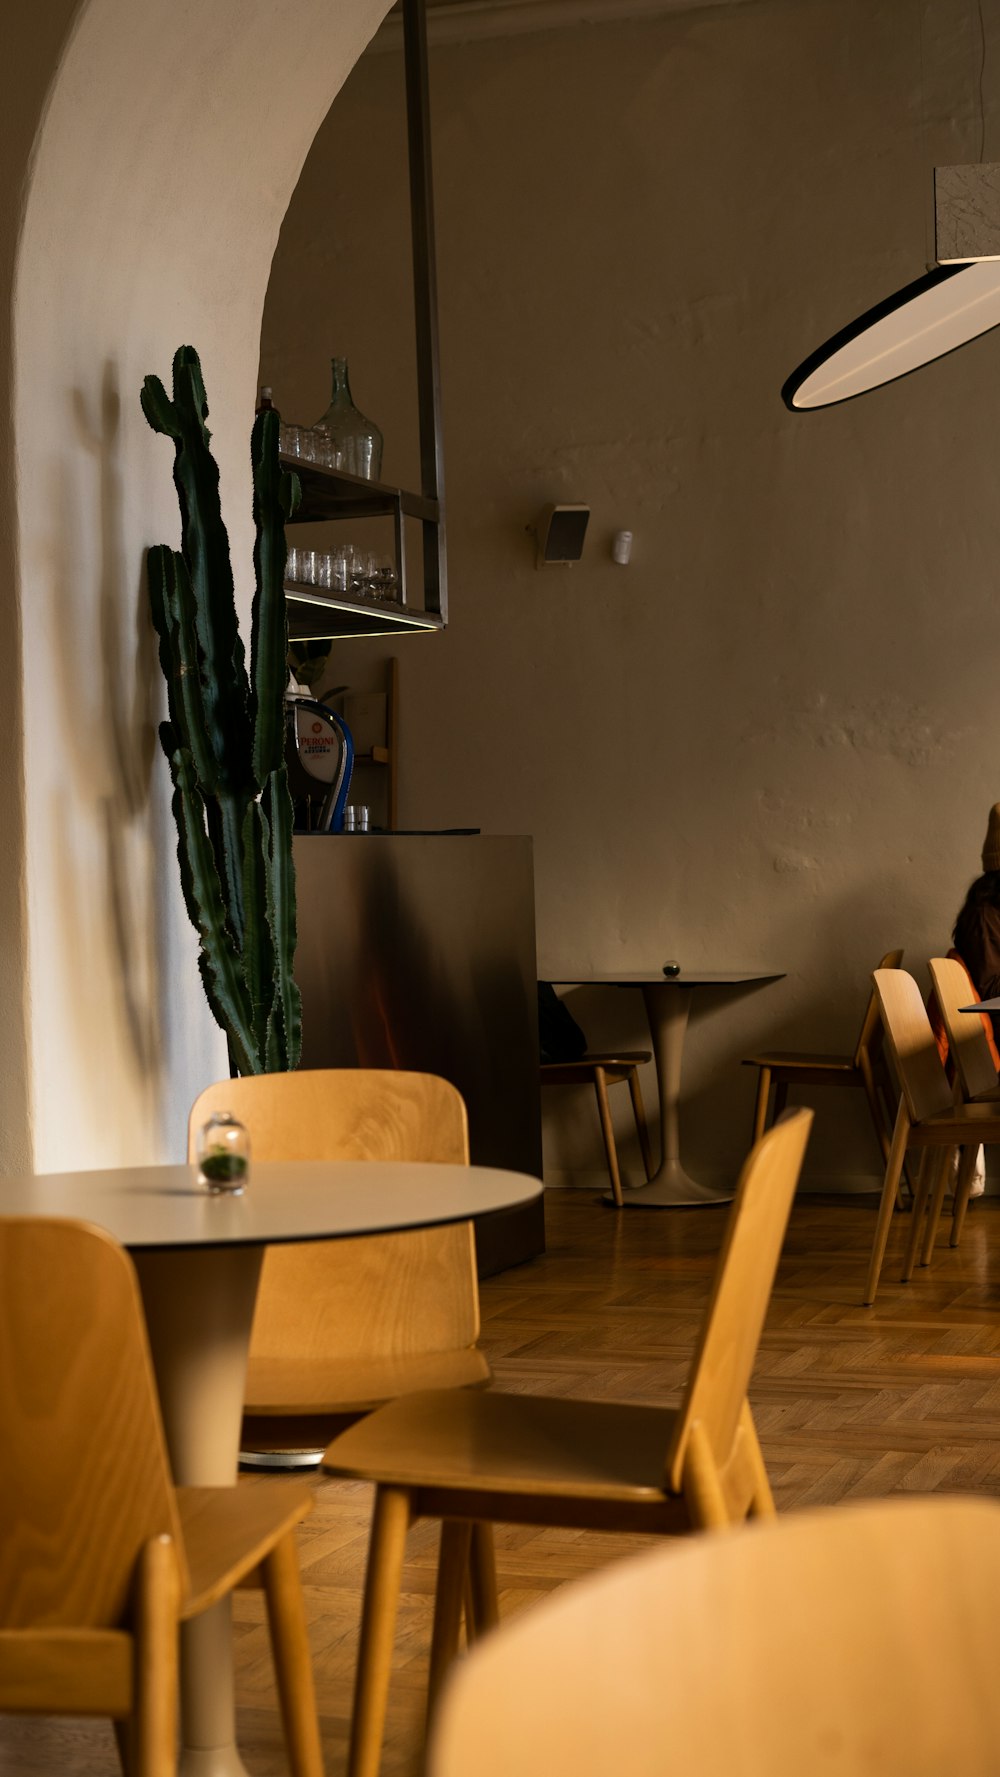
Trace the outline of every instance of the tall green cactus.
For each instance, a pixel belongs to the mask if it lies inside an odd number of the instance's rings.
[[[237,619],[228,537],[221,513],[218,469],[209,448],[208,409],[198,354],[182,346],[173,357],[173,400],[155,375],[146,377],[140,397],[151,428],[175,440],[174,479],[181,510],[182,550],[159,545],[148,552],[148,585],[161,666],[167,683],[169,719],[160,725],[161,744],[170,764],[181,876],[187,909],[201,940],[199,963],[209,1006],[228,1038],[231,1066],[241,1074],[293,1069],[301,1052],[301,999],[293,977],[296,925],[291,808],[284,758],[287,629],[283,586],[286,555],[284,524],[299,503],[299,480],[279,467],[278,414],[268,410],[257,416],[252,435],[256,575],[249,678]]]

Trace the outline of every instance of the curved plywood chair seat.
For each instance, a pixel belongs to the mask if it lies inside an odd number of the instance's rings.
[[[628,1071],[636,1067],[647,1064],[651,1059],[651,1052],[647,1050],[641,1051],[616,1050],[616,1051],[589,1053],[575,1060],[544,1062],[539,1066],[543,1083],[554,1083],[557,1075],[565,1075],[568,1080],[589,1080],[598,1066],[609,1072],[619,1070]]]
[[[849,1083],[862,1085],[863,1081],[857,1069],[853,1055],[819,1053],[796,1051],[770,1051],[757,1053],[743,1058],[743,1064],[782,1070],[800,1068],[809,1072],[820,1071],[843,1073],[851,1077]]]
[[[187,1583],[178,1612],[183,1621],[210,1608],[257,1569],[279,1536],[288,1535],[313,1508],[313,1499],[308,1489],[279,1479],[262,1479],[253,1487],[177,1487],[176,1499],[187,1569]]]
[[[386,1356],[341,1363],[332,1358],[256,1357],[250,1363],[245,1399],[246,1414],[263,1417],[291,1415],[364,1414],[398,1396],[411,1395],[422,1390],[486,1386],[492,1374],[480,1349],[475,1348]]]
[[[474,1492],[486,1515],[517,1523],[522,1500],[527,1523],[538,1522],[539,1501],[559,1501],[559,1524],[574,1524],[574,1502],[581,1507],[580,1526],[593,1527],[595,1506],[614,1505],[614,1528],[626,1527],[629,1506],[637,1507],[636,1527],[661,1533],[681,1533],[690,1528],[690,1514],[682,1498],[668,1493],[665,1454],[677,1428],[678,1410],[621,1403],[491,1393],[473,1396],[427,1394],[397,1401],[336,1440],[336,1473],[419,1488],[424,1503],[437,1489]]]

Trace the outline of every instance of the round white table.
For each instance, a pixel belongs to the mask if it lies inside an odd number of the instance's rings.
[[[629,1188],[623,1196],[626,1207],[657,1207],[703,1206],[731,1201],[734,1191],[722,1191],[700,1184],[689,1176],[681,1164],[679,1112],[683,1050],[692,996],[695,989],[760,985],[784,978],[780,972],[729,971],[684,971],[674,976],[665,976],[661,970],[623,971],[557,979],[553,985],[637,987],[642,991],[652,1042],[660,1109],[661,1137],[661,1163],[653,1178],[641,1186]],[[613,1194],[607,1193],[604,1201],[614,1202]]]
[[[253,1163],[244,1196],[210,1195],[189,1166],[160,1166],[16,1177],[2,1183],[3,1214],[70,1217],[95,1223],[130,1249],[138,1272],[174,1478],[181,1485],[235,1485],[249,1344],[257,1287],[266,1244],[356,1236],[450,1223],[520,1205],[540,1195],[541,1183],[527,1176],[483,1167],[365,1161],[333,1163]],[[231,1607],[227,1599],[182,1628],[182,1777],[247,1777],[235,1743]]]

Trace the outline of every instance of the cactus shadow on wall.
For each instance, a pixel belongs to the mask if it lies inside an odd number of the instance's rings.
[[[69,597],[71,578],[78,570],[69,553],[73,513],[82,491],[64,486],[55,510],[62,518],[53,556],[54,633],[59,645],[59,695],[65,726],[64,768],[78,802],[95,807],[103,849],[102,902],[106,909],[108,941],[117,961],[116,979],[125,1029],[141,1077],[155,1081],[161,1065],[154,910],[159,874],[148,827],[151,773],[154,744],[155,647],[142,584],[127,585],[123,539],[120,399],[116,367],[107,360],[97,391],[72,390],[71,409],[74,433],[92,460],[97,474],[98,552],[95,587],[89,600]],[[101,661],[99,682],[89,689],[81,684],[80,661],[91,656],[95,620]],[[83,611],[88,637],[74,635],[70,617],[73,610]],[[83,947],[92,941],[83,922],[76,940]]]

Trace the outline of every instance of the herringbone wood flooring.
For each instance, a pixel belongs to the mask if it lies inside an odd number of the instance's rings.
[[[909,1218],[897,1218],[876,1308],[859,1307],[874,1224],[873,1199],[803,1199],[794,1210],[754,1380],[752,1399],[779,1510],[903,1491],[967,1491],[1000,1496],[1000,1202],[973,1204],[958,1254],[940,1243],[935,1265],[904,1288],[896,1283]],[[548,1198],[549,1250],[544,1257],[483,1284],[483,1342],[502,1388],[667,1404],[676,1399],[686,1374],[717,1251],[725,1210],[613,1211],[583,1193],[557,1192]],[[328,1773],[336,1777],[344,1766],[357,1621],[366,1545],[369,1497],[363,1486],[325,1481],[318,1484],[318,1509],[300,1536]],[[411,1777],[420,1767],[421,1717],[437,1532],[422,1524],[411,1533],[398,1636],[384,1777]],[[566,1580],[642,1546],[642,1539],[502,1528],[497,1533],[502,1610],[513,1614]],[[278,1777],[284,1762],[260,1597],[244,1593],[236,1599],[237,1671],[241,1743],[251,1777]],[[105,1724],[18,1723],[0,1720],[0,1772],[33,1777],[58,1770],[65,1777],[112,1777],[118,1766]]]

